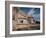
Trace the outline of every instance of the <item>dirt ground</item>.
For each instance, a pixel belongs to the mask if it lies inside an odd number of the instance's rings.
[[[27,25],[21,24],[22,25],[18,24],[18,26],[14,20],[12,23],[13,29],[11,30],[16,31],[27,30],[40,30],[40,24],[25,24]]]

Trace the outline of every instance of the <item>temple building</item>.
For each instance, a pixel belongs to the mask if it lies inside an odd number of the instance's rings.
[[[13,17],[14,15],[13,22],[13,30],[28,30],[33,29],[30,27],[35,26],[35,22],[34,18],[30,15],[30,16],[24,13],[23,14],[23,10],[22,12],[19,8],[14,8],[15,10],[14,9],[14,13]],[[16,11],[17,10],[19,11]]]

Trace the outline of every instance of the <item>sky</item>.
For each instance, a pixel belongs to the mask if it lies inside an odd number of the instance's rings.
[[[29,15],[32,15],[34,17],[35,21],[40,21],[40,8],[33,8],[21,7],[20,10],[25,11],[23,12]]]

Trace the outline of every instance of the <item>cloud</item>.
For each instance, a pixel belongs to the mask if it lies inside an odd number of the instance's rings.
[[[29,15],[33,15],[31,14],[35,13],[34,9],[33,9],[29,11],[28,14]]]
[[[40,21],[40,14],[38,10],[39,9],[35,10],[35,8],[34,8],[28,12],[28,15],[32,15],[34,17],[35,21]]]
[[[40,14],[34,14],[33,16],[35,20],[36,21],[40,21]]]

